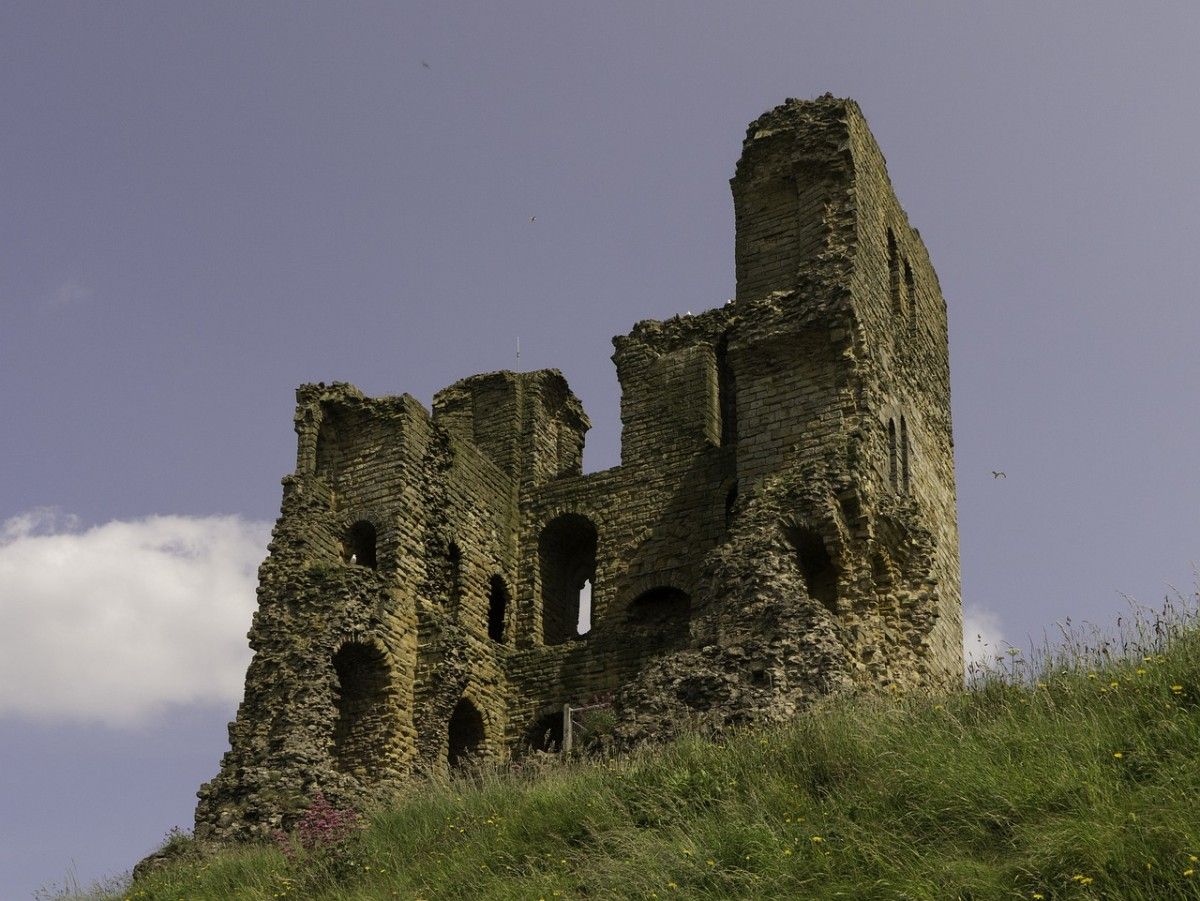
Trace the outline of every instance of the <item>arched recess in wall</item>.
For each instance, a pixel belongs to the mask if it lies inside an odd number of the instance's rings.
[[[670,586],[660,586],[649,589],[637,596],[627,607],[627,621],[633,625],[657,627],[669,631],[686,628],[691,612],[690,596],[680,589]]]
[[[356,641],[348,641],[334,655],[332,661],[336,681],[334,703],[336,715],[333,731],[333,755],[336,766],[344,772],[370,774],[376,771],[384,759],[391,730],[391,711],[390,670],[383,651],[375,645]]]
[[[540,715],[526,730],[523,741],[523,745],[530,750],[547,753],[554,753],[561,752],[563,746],[564,734],[563,714],[560,708]]]
[[[794,526],[785,530],[785,535],[796,555],[796,560],[809,595],[832,612],[837,612],[838,571],[821,536],[813,530],[805,527]]]
[[[591,611],[591,589],[596,569],[597,533],[595,527],[587,518],[577,514],[563,514],[550,521],[544,528],[539,539],[539,567],[541,580],[542,626],[543,642],[548,645],[561,643],[586,633],[590,627]]]
[[[502,576],[495,575],[490,579],[487,630],[489,638],[498,643],[503,643],[507,612],[510,601],[510,595]]]
[[[359,520],[348,527],[343,536],[342,545],[342,555],[345,562],[374,569],[377,565],[377,535],[375,526],[367,520]]]
[[[476,706],[466,697],[460,699],[453,711],[448,724],[448,764],[452,769],[462,767],[473,761],[478,761],[482,753],[485,736],[483,718]]]
[[[901,489],[905,494],[909,493],[911,481],[910,474],[910,452],[909,435],[906,418],[903,414],[900,421],[900,436],[899,440],[901,460]]]

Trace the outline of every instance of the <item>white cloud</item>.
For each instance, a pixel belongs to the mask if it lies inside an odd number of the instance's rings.
[[[13,714],[45,720],[96,720],[119,726],[136,724],[171,703],[226,702],[239,698],[250,653],[245,637],[255,605],[256,567],[265,556],[270,524],[233,517],[157,516],[81,529],[76,518],[38,509],[9,519],[0,526],[0,716]]]
[[[93,294],[92,289],[76,280],[68,279],[60,283],[51,293],[49,300],[51,306],[58,307],[67,306],[90,299]]]
[[[974,663],[986,666],[994,661],[996,656],[1006,654],[1009,646],[1003,635],[999,617],[993,612],[970,605],[965,605],[963,615],[963,648],[966,665],[969,667]]]

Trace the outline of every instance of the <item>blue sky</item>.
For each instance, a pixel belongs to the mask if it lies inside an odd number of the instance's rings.
[[[929,246],[949,307],[964,597],[972,630],[1022,645],[1068,618],[1108,623],[1127,610],[1125,594],[1153,604],[1173,585],[1190,594],[1199,535],[1195,387],[1199,383],[1200,185],[1197,176],[1200,8],[1188,3],[505,3],[206,4],[7,2],[0,12],[0,360],[7,479],[0,480],[0,897],[22,897],[69,872],[81,883],[128,868],[174,825],[189,826],[196,787],[216,772],[240,691],[256,568],[294,455],[293,388],[304,381],[349,380],[371,394],[410,392],[427,404],[435,390],[470,373],[512,366],[519,335],[523,368],[560,367],[592,417],[585,465],[598,470],[619,460],[618,396],[610,339],[640,319],[714,307],[733,294],[733,216],[728,184],[747,123],[786,97],[832,93],[858,99],[884,151],[898,196]]]

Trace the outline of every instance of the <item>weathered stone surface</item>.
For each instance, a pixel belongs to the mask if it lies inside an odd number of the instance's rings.
[[[501,759],[540,739],[562,705],[612,695],[620,743],[663,738],[683,719],[708,721],[714,728],[788,717],[825,695],[852,687],[942,685],[961,679],[961,619],[945,305],[923,244],[892,194],[883,159],[856,104],[827,96],[808,102],[790,100],[750,124],[734,179],[737,293],[732,303],[697,315],[640,323],[613,343],[622,392],[622,463],[601,473],[580,472],[587,416],[558,371],[489,373],[465,379],[437,394],[431,414],[410,396],[368,398],[346,384],[302,386],[297,393],[298,457],[260,576],[259,608],[249,635],[254,654],[220,774],[200,790],[196,834],[203,840],[261,836],[286,823],[319,789],[336,804],[357,804],[473,758]],[[590,632],[579,635],[580,586],[591,582]]]

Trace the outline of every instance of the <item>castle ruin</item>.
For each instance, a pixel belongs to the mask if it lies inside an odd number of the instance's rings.
[[[736,298],[717,309],[663,321],[643,321],[613,343],[621,389],[622,463],[603,472],[581,472],[587,414],[558,371],[498,372],[467,377],[435,395],[432,414],[410,395],[369,398],[345,383],[298,388],[296,472],[284,478],[282,510],[260,573],[259,606],[248,637],[254,654],[220,774],[200,791],[195,834],[202,839],[264,836],[306,805],[316,790],[343,804],[378,798],[416,776],[441,774],[472,760],[501,761],[529,746],[546,748],[563,705],[609,698],[619,741],[661,737],[689,716],[719,727],[786,718],[828,693],[863,686],[943,686],[962,680],[961,615],[945,303],[924,245],[892,193],[884,160],[856,103],[827,96],[813,101],[789,100],[750,124],[734,177]]]

